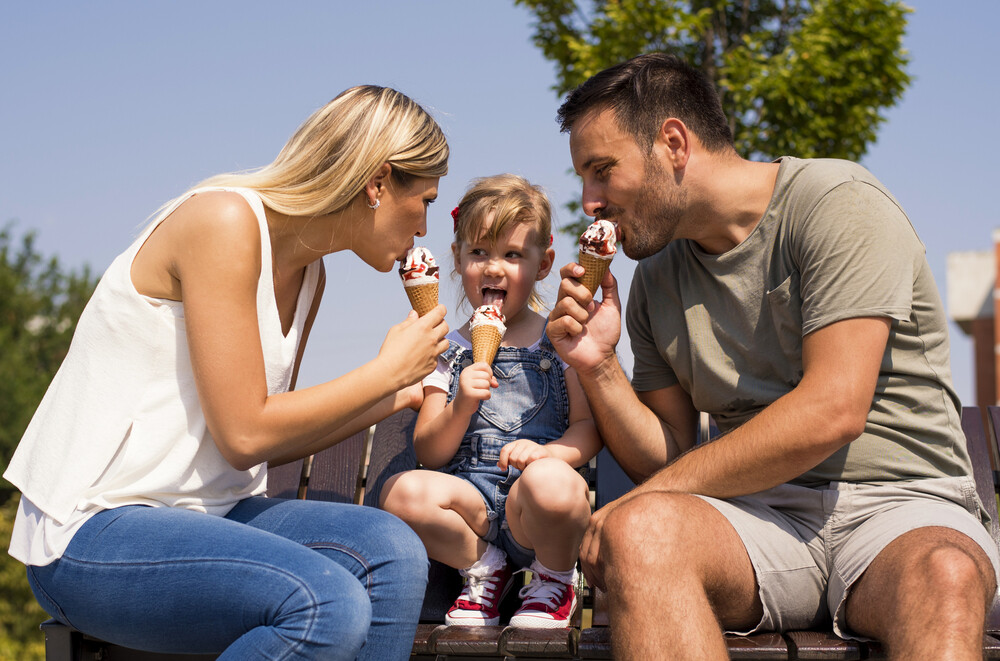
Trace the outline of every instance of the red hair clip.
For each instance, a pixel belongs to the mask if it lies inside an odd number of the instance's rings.
[[[553,243],[553,238],[554,238],[552,234],[550,234],[549,247],[551,247]]]
[[[458,222],[459,214],[459,207],[457,206],[451,211],[451,215],[453,219],[453,231],[457,231]]]

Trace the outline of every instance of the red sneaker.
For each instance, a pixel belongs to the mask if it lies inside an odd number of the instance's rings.
[[[515,612],[510,621],[510,626],[525,628],[562,628],[570,626],[570,620],[574,612],[577,601],[573,585],[562,583],[538,572],[533,572],[531,581],[518,594],[523,600],[521,607]]]
[[[446,614],[445,619],[446,624],[456,626],[490,626],[499,624],[499,607],[502,600],[512,586],[514,573],[507,563],[502,568],[496,569],[485,577],[478,577],[462,572],[466,579],[466,584],[456,601]]]

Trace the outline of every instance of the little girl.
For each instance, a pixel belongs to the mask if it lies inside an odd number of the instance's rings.
[[[541,628],[567,627],[577,601],[574,587],[579,547],[590,518],[588,485],[575,469],[585,464],[603,447],[575,372],[560,360],[545,334],[546,319],[537,312],[543,308],[533,285],[547,276],[553,264],[550,204],[540,189],[519,176],[507,174],[475,180],[454,212],[455,238],[452,248],[457,272],[461,276],[465,299],[474,306],[500,304],[508,326],[492,366],[472,362],[468,324],[448,334],[449,348],[439,359],[437,370],[424,380],[424,399],[413,434],[417,458],[426,469],[396,474],[383,489],[382,506],[408,523],[422,539],[431,557],[460,570],[467,583],[445,619],[451,625],[498,625],[499,603],[512,583],[516,568],[531,568],[532,580],[521,591],[522,604],[510,621],[511,626]]]

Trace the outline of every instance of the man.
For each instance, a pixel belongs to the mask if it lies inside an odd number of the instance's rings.
[[[900,206],[869,172],[847,161],[783,158],[772,164],[739,158],[717,96],[707,78],[670,55],[648,54],[599,73],[572,93],[558,112],[582,186],[585,213],[614,222],[623,252],[637,261],[626,316],[636,364],[631,384],[616,359],[621,312],[615,278],[605,274],[599,304],[577,280],[583,267],[567,264],[547,330],[561,356],[578,371],[606,445],[639,487],[595,513],[580,552],[588,581],[609,591],[615,658],[727,658],[722,632],[799,629],[831,622],[838,636],[881,640],[893,659],[980,659],[984,620],[996,591],[998,559],[975,488],[949,372],[946,320],[921,244]],[[699,410],[712,413],[723,434],[710,443],[694,447]]]

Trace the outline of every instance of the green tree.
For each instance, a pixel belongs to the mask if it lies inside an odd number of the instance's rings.
[[[18,246],[9,224],[0,230],[0,373],[3,377],[0,381],[0,471],[7,467],[14,449],[51,380],[66,354],[78,319],[96,284],[85,266],[80,273],[65,271],[56,258],[45,260],[35,249],[35,235],[32,231],[22,236]],[[21,661],[44,659],[44,640],[38,626],[47,616],[37,603],[27,582],[24,566],[6,554],[19,499],[9,482],[0,482],[0,596],[0,661]]]
[[[902,44],[909,9],[897,0],[590,0],[514,0],[535,15],[533,41],[556,66],[555,92],[563,96],[595,73],[644,52],[670,51],[705,71],[716,86],[728,116],[738,152],[747,158],[766,161],[781,155],[861,159],[884,119],[883,110],[896,104],[911,80],[905,70],[909,60]],[[581,229],[575,225],[566,230],[575,233]]]

